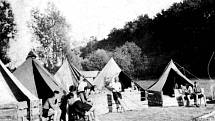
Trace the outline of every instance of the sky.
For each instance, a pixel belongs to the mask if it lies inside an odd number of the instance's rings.
[[[99,40],[107,37],[107,36],[113,28],[122,28],[126,22],[131,21],[135,19],[140,15],[148,14],[151,17],[153,17],[159,12],[163,9],[166,9],[175,2],[180,2],[183,0],[8,0],[12,5],[12,7],[14,14],[18,32],[16,37],[16,41],[10,41],[9,57],[11,57],[13,63],[18,63],[18,65],[23,61],[23,57],[25,57],[30,49],[37,45],[32,40],[33,36],[31,32],[27,26],[27,24],[30,20],[30,10],[33,8],[38,8],[41,10],[45,9],[48,2],[53,2],[61,12],[71,26],[71,31],[70,33],[71,37],[70,41],[79,44],[81,44],[87,40],[92,36],[94,36]]]

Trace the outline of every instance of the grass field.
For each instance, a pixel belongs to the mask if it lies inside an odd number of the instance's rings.
[[[203,106],[198,108],[199,107],[149,107],[139,111],[129,111],[121,113],[110,113],[98,116],[101,121],[200,121],[196,119],[196,118],[212,111],[215,110],[215,108],[214,104],[208,104],[207,108]],[[215,120],[214,118],[210,120]],[[207,120],[209,120],[208,118]],[[201,121],[203,121],[202,119]]]

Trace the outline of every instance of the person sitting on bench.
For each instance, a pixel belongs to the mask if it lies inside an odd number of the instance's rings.
[[[205,95],[203,94],[201,89],[197,82],[195,81],[194,83],[192,96],[194,99],[194,106],[195,104],[197,108],[198,106],[199,108],[200,104],[198,104],[198,98],[202,98],[203,97],[205,102],[205,106],[206,106],[206,102]]]
[[[184,99],[187,101],[186,106],[190,106],[191,95],[193,92],[193,91],[192,87],[188,84],[187,83],[184,89],[183,88]]]

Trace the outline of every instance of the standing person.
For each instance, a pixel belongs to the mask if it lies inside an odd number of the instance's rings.
[[[61,97],[61,103],[60,108],[62,112],[61,115],[60,119],[63,121],[66,121],[66,117],[67,105],[67,94],[65,90],[63,92],[64,95]]]
[[[44,104],[43,109],[43,117],[47,118],[49,116],[54,115],[53,121],[60,121],[61,111],[60,106],[59,108],[60,98],[59,91],[56,90],[52,93],[54,93],[52,97],[48,98]]]
[[[116,104],[117,111],[118,113],[120,109],[121,111],[124,110],[125,112],[125,109],[128,109],[124,102],[122,100],[122,94],[121,96],[122,87],[121,83],[119,81],[119,77],[117,76],[113,79],[115,80],[111,83],[110,87],[111,86],[113,90],[112,91],[114,100]]]
[[[87,99],[85,91],[87,87],[87,81],[86,83],[87,80],[81,76],[80,79],[78,87],[78,94],[82,102],[85,102],[83,103],[87,102]]]

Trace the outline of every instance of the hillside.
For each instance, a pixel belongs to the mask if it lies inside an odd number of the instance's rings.
[[[98,49],[102,49],[110,51],[114,50],[117,47],[122,46],[126,42],[133,42],[137,44],[142,50],[143,55],[146,55],[149,60],[150,60],[148,64],[151,67],[145,72],[148,74],[144,75],[151,78],[157,78],[164,68],[171,58],[172,59],[196,75],[201,78],[208,77],[208,73],[207,69],[209,60],[214,50],[213,41],[215,37],[214,33],[215,31],[215,2],[208,0],[186,0],[180,3],[174,3],[168,10],[163,10],[157,14],[155,18],[150,18],[146,15],[137,17],[137,19],[126,23],[123,29],[113,29],[108,36],[108,38],[100,41],[95,41],[84,48],[82,47],[83,57],[89,53]],[[209,69],[211,76],[215,76],[215,69],[214,71],[215,62],[214,57],[211,61]]]

